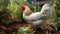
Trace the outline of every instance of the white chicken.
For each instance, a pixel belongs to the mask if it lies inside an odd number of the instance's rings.
[[[50,4],[44,4],[40,12],[35,12],[37,13],[32,12],[30,8],[25,4],[21,4],[21,6],[20,7],[23,12],[23,19],[28,23],[30,23],[35,26],[42,24],[43,20],[42,18],[47,17],[48,17],[48,18],[52,16],[52,8]]]

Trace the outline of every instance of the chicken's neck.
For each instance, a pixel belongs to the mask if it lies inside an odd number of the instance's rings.
[[[28,16],[33,13],[29,7],[27,5],[23,13],[25,16]]]

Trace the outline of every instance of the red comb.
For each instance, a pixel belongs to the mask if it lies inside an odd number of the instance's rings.
[[[24,3],[23,3],[19,6],[22,8],[27,5]]]

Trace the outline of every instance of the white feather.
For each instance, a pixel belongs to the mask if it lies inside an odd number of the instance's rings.
[[[27,16],[23,13],[23,17],[26,22],[31,23],[34,25],[42,24],[43,20],[42,18],[46,17],[50,16],[48,17],[52,16],[52,8],[49,4],[45,4],[45,6],[44,4],[40,12],[33,13]],[[26,11],[27,11],[27,10],[26,9]]]

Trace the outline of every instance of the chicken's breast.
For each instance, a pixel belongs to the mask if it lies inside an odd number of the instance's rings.
[[[42,15],[40,15],[40,12],[36,12],[38,13],[34,13],[27,16],[25,15],[23,15],[23,18],[27,20],[36,20],[40,19]]]

